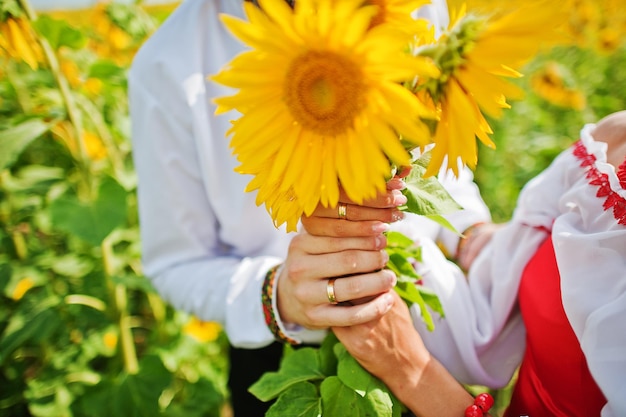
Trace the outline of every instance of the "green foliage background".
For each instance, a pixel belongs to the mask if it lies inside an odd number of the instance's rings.
[[[609,53],[570,45],[557,48],[536,58],[524,71],[525,77],[516,81],[527,92],[524,100],[512,103],[512,109],[505,112],[502,119],[490,121],[494,132],[493,138],[496,145],[496,151],[483,146],[479,148],[479,163],[474,174],[495,221],[504,221],[510,218],[521,187],[546,167],[556,155],[577,140],[581,128],[587,123],[593,123],[613,112],[626,109],[626,68],[626,50],[623,46]],[[531,76],[549,63],[558,63],[566,74],[570,85],[581,92],[587,101],[587,106],[581,110],[557,106],[537,95],[531,87]]]
[[[149,10],[138,5],[106,4],[80,15],[55,13],[37,18],[24,1],[0,0],[0,22],[20,18],[33,22],[33,36],[43,48],[36,68],[0,48],[0,416],[224,416],[228,415],[226,340],[222,333],[208,334],[205,328],[188,326],[192,318],[165,305],[142,274],[135,191],[136,185],[131,156],[125,74],[133,53],[172,9]],[[531,61],[519,83],[528,92],[525,100],[513,104],[502,119],[492,121],[496,151],[481,146],[476,178],[497,222],[509,219],[522,185],[548,165],[555,155],[575,141],[583,123],[593,122],[611,112],[626,108],[626,51],[623,44],[608,51],[573,44],[553,50]],[[588,103],[582,110],[556,106],[534,92],[531,77],[553,61],[563,68],[567,85],[582,92]],[[499,392],[500,409],[505,406],[508,390]],[[3,25],[0,40],[11,36]],[[99,20],[90,25],[94,12]]]

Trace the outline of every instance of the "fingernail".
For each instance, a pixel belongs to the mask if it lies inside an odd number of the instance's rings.
[[[394,190],[392,191],[393,199],[393,204],[397,206],[400,206],[407,203],[407,197],[398,190]]]
[[[389,270],[389,271],[392,275],[392,287],[396,287],[395,286],[397,283],[397,278],[396,274],[392,271]]]
[[[391,308],[393,304],[393,297],[388,293],[381,295],[382,299],[383,297],[384,307],[384,312],[388,312]]]
[[[398,210],[394,210],[392,213],[391,217],[393,222],[395,222],[403,219],[404,217],[404,212]]]
[[[385,249],[383,249],[382,251],[381,249],[382,255],[382,259],[384,264],[386,265],[389,260],[389,255]]]
[[[406,188],[406,184],[402,179],[398,178],[394,178],[387,182],[387,189],[392,190],[402,190]]]
[[[387,240],[385,235],[381,234],[375,237],[375,244],[377,249],[381,249],[386,247]]]
[[[390,226],[386,223],[381,222],[377,222],[372,226],[372,230],[376,233],[382,233],[387,232],[390,228]]]

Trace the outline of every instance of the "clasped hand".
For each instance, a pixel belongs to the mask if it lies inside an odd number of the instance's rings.
[[[387,191],[361,205],[354,204],[342,190],[339,207],[329,208],[320,205],[311,216],[302,218],[303,230],[294,237],[290,245],[288,254],[278,280],[277,303],[280,317],[283,322],[295,324],[311,329],[321,329],[336,326],[347,326],[365,323],[381,317],[391,308],[395,299],[390,293],[396,282],[396,274],[384,268],[389,258],[385,250],[387,242],[384,234],[389,228],[389,223],[399,220],[404,216],[398,207],[406,203],[406,198],[400,191],[404,186],[401,178],[394,178],[387,183]],[[331,289],[339,305],[335,305],[328,297]],[[329,290],[329,281],[336,278],[332,284]]]

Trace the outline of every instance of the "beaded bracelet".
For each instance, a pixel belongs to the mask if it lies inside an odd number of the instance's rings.
[[[494,404],[494,400],[492,396],[488,393],[480,393],[474,400],[474,404],[473,404],[466,408],[464,416],[467,417],[481,417],[485,416]]]
[[[274,284],[277,273],[281,265],[280,264],[271,268],[266,275],[262,287],[262,293],[261,295],[263,311],[266,324],[277,341],[278,341],[295,345],[299,344],[297,341],[285,335],[278,324],[276,317],[276,313],[272,305],[272,301],[274,293]]]

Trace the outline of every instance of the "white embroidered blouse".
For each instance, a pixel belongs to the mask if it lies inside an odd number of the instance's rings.
[[[463,382],[502,386],[508,382],[521,360],[525,346],[525,328],[516,304],[519,281],[525,266],[547,235],[551,232],[560,274],[563,307],[585,355],[591,373],[608,401],[602,412],[603,417],[626,416],[626,162],[617,169],[606,162],[607,145],[593,139],[594,124],[582,128],[580,141],[560,154],[546,170],[527,184],[521,192],[513,218],[504,229],[499,231],[471,268],[468,283],[459,271],[429,268],[424,274],[424,283],[436,291],[443,304],[446,317],[437,321],[435,331],[430,334],[418,320],[416,326],[425,339],[427,347]],[[423,257],[438,257],[437,251],[428,243]]]

